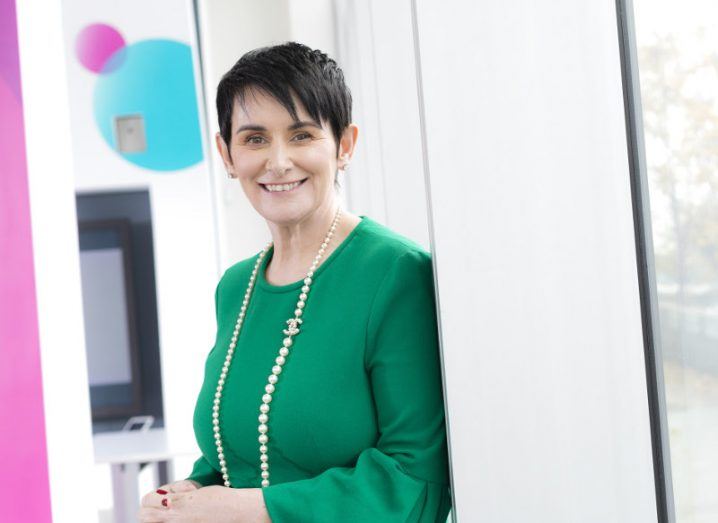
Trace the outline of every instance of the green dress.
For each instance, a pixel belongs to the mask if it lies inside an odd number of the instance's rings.
[[[273,523],[337,523],[445,522],[451,505],[443,397],[431,256],[420,245],[363,215],[362,220],[316,270],[307,299],[303,319],[272,396],[268,425],[269,486],[263,488],[265,504]],[[293,317],[303,280],[280,286],[268,284],[263,273],[274,250],[270,248],[260,267],[223,391],[220,419],[225,458],[232,488],[261,487],[258,417],[264,389],[285,335],[286,320]],[[195,463],[189,478],[203,485],[222,485],[212,423],[212,406],[217,383],[257,254],[230,267],[220,280],[215,293],[218,329],[215,344],[206,358],[204,381],[194,411],[194,429],[202,455]]]

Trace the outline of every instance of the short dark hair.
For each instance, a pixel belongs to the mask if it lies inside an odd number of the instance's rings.
[[[246,52],[221,79],[218,85],[216,101],[220,133],[229,149],[231,138],[232,111],[236,97],[243,106],[247,90],[256,89],[274,98],[285,107],[295,121],[299,119],[292,95],[296,95],[312,119],[319,123],[323,120],[328,121],[335,139],[337,155],[342,133],[351,122],[352,100],[351,92],[345,83],[343,73],[335,61],[321,51],[293,41],[259,48]],[[339,183],[335,177],[335,187]]]

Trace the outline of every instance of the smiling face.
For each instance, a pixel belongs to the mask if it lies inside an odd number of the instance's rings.
[[[344,168],[352,154],[358,128],[353,124],[347,127],[341,138],[338,151],[334,137],[327,122],[314,122],[296,97],[294,99],[299,120],[295,121],[284,107],[274,98],[256,90],[248,92],[243,106],[235,99],[232,117],[232,137],[228,148],[220,134],[216,135],[217,146],[229,173],[240,182],[244,191],[255,210],[266,219],[280,225],[287,225],[303,221],[317,211],[332,208],[337,197],[334,184],[336,170]]]

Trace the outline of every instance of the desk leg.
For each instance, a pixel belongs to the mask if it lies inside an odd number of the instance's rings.
[[[170,483],[175,481],[173,460],[166,460],[153,463],[152,465],[154,468],[154,476],[155,484],[159,486]]]
[[[137,514],[139,511],[139,489],[138,485],[139,463],[130,463],[126,464],[111,464],[113,491],[114,509],[115,523],[135,523],[137,520]]]

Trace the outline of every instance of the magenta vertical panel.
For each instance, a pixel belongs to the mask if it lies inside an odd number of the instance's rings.
[[[41,370],[28,186],[15,5],[15,0],[0,0],[0,121],[0,464],[0,521],[9,523],[22,522],[42,523],[51,521],[51,511]],[[53,89],[50,81],[47,89]]]

